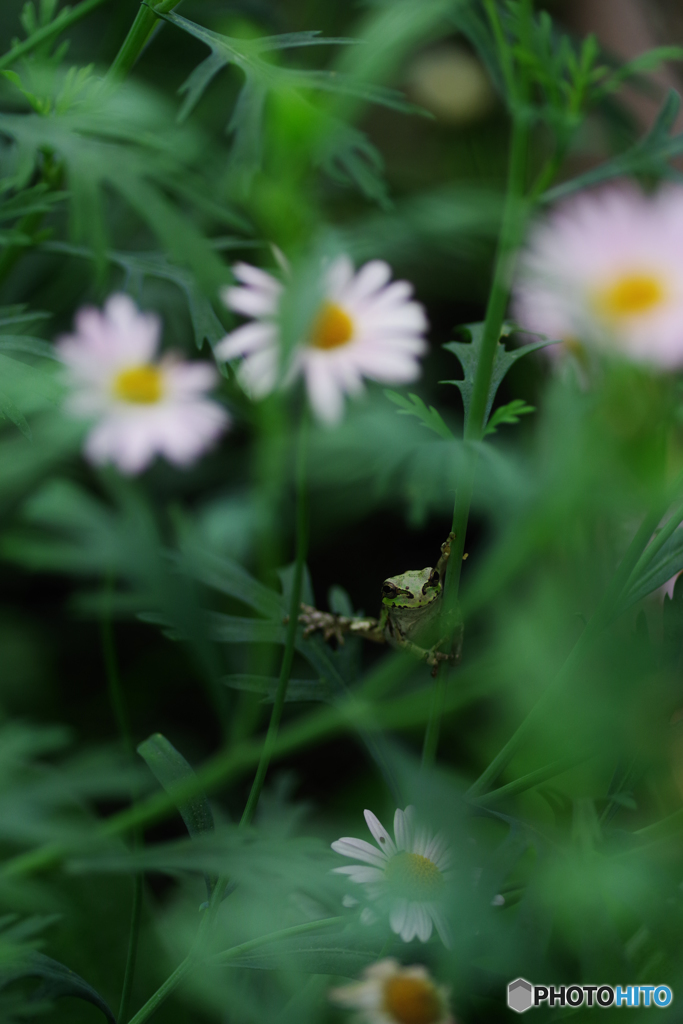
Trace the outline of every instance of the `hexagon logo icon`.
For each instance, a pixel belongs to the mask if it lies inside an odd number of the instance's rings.
[[[523,978],[519,978],[508,985],[507,1000],[508,1007],[518,1013],[523,1013],[532,1007],[533,1003],[533,986]]]

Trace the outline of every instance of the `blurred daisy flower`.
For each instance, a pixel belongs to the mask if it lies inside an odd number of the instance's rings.
[[[341,255],[326,268],[323,286],[323,299],[306,335],[295,348],[291,364],[286,370],[284,383],[288,384],[301,375],[305,378],[310,403],[317,417],[327,423],[339,423],[344,411],[344,395],[354,396],[363,391],[363,377],[385,383],[401,384],[416,380],[420,371],[418,359],[426,350],[424,335],[428,325],[422,306],[411,299],[412,286],[406,281],[390,282],[391,268],[384,261],[370,261],[356,273],[349,258]],[[280,334],[278,318],[284,286],[270,274],[242,262],[232,269],[241,286],[226,288],[222,299],[230,309],[251,318],[251,322],[236,329],[214,348],[216,357],[226,360],[243,357],[237,376],[247,393],[259,399],[273,390],[277,384],[280,354]]]
[[[394,958],[386,958],[365,969],[362,981],[331,990],[329,996],[331,1000],[343,1006],[360,1011],[356,1018],[359,1024],[453,1024],[448,1005],[448,992],[445,987],[437,986],[423,966],[402,967]]]
[[[170,354],[156,361],[162,324],[155,314],[140,312],[128,296],[117,293],[108,299],[102,312],[92,307],[80,309],[75,318],[75,333],[61,338],[57,345],[58,352],[67,369],[72,391],[65,406],[71,415],[94,420],[85,444],[85,456],[95,464],[113,463],[125,474],[135,474],[146,468],[158,454],[179,466],[187,466],[205,451],[229,424],[229,417],[223,407],[205,396],[218,380],[215,368],[204,362],[185,362]]]
[[[396,809],[394,820],[394,840],[371,811],[365,809],[364,814],[369,829],[378,847],[360,839],[344,837],[332,843],[332,849],[343,856],[356,859],[362,863],[333,869],[338,873],[348,875],[352,882],[364,885],[367,898],[388,910],[391,929],[407,943],[417,936],[422,943],[430,939],[434,925],[444,945],[450,947],[449,929],[441,907],[451,859],[450,849],[444,838],[415,827],[414,808],[408,806],[405,811]]]
[[[683,365],[683,187],[668,185],[651,197],[628,185],[617,185],[568,200],[532,228],[525,251],[521,255],[514,292],[513,315],[522,328],[570,343],[584,342],[639,362],[670,369]]]

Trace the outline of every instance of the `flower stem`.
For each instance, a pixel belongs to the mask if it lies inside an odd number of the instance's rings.
[[[484,429],[493,367],[509,296],[510,262],[519,243],[525,216],[524,192],[528,138],[528,126],[524,114],[515,113],[512,122],[512,133],[505,204],[491,290],[487,307],[483,335],[471,398],[464,426],[465,443],[481,441]],[[444,632],[447,636],[456,629],[459,587],[478,453],[471,444],[467,446],[465,466],[457,488],[451,529],[455,535],[447,568],[444,589]],[[436,758],[442,713],[446,695],[448,672],[440,665],[435,682],[430,716],[425,733],[422,764],[431,765]]]
[[[227,963],[250,951],[276,941],[319,930],[343,923],[345,919],[341,916],[309,922],[273,932],[230,948],[212,957],[211,962],[217,965]],[[150,1018],[180,983],[197,960],[197,951],[192,951],[131,1020],[128,1024],[142,1024]]]
[[[134,21],[107,75],[107,81],[121,81],[127,76],[142,52],[158,22],[157,13],[169,13],[181,0],[163,0],[153,8],[145,4],[141,5]]]
[[[113,579],[109,575],[105,582],[104,603],[101,624],[102,645],[110,702],[127,755],[134,761],[136,753],[122,689],[113,633],[110,602],[113,591]],[[136,964],[142,908],[143,876],[139,871],[133,878],[133,895],[128,947],[118,1018],[119,1024],[125,1024],[128,1017]],[[140,845],[140,829],[133,829],[131,836],[131,843],[134,850]],[[136,801],[138,796],[137,792],[133,792],[133,805]]]
[[[43,43],[47,42],[65,30],[85,17],[98,7],[103,5],[108,0],[85,0],[72,9],[67,7],[49,24],[38,29],[25,40],[16,44],[0,58],[0,72],[8,67]]]
[[[143,878],[142,873],[138,872],[134,877],[133,896],[128,949],[118,1017],[119,1024],[125,1024],[128,1019],[134,979],[139,939],[142,908]]]
[[[269,725],[256,773],[240,824],[248,825],[253,819],[273,751],[280,723],[293,661],[302,590],[304,569],[308,545],[308,513],[306,491],[306,469],[305,464],[307,428],[306,413],[304,412],[300,423],[296,462],[296,556],[284,650],[279,679]]]

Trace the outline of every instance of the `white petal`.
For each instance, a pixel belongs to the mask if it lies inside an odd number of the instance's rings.
[[[348,876],[351,881],[361,884],[384,881],[384,873],[380,868],[363,865],[349,865],[333,869],[333,873],[343,874]]]
[[[403,810],[397,808],[395,812],[394,821],[394,833],[397,850],[404,851],[409,849],[409,839]]]
[[[269,292],[247,287],[230,287],[222,291],[222,298],[226,306],[233,311],[251,317],[259,318],[268,316],[272,316],[276,313],[278,305],[277,299]]]
[[[392,856],[397,852],[393,840],[387,831],[375,815],[370,811],[366,809],[364,812],[364,816],[369,829],[382,850],[386,851],[387,856]]]
[[[161,361],[159,365],[163,373],[169,396],[175,399],[196,399],[203,393],[213,388],[219,380],[215,367],[204,361],[189,362],[167,359]]]
[[[244,390],[254,398],[259,399],[270,393],[274,388],[277,381],[278,353],[276,349],[267,348],[251,354],[244,359],[237,372],[238,379]]]
[[[380,867],[385,867],[387,862],[387,858],[385,853],[363,840],[349,837],[344,837],[330,844],[332,849],[343,856],[350,857]]]
[[[418,916],[416,912],[416,904],[412,903],[408,905],[404,925],[400,933],[401,939],[405,942],[411,942],[417,933]]]
[[[434,923],[438,934],[443,944],[447,949],[451,949],[453,945],[453,936],[448,922],[440,907],[434,904],[429,904],[427,910]]]
[[[400,353],[384,352],[377,350],[364,350],[358,352],[356,359],[358,366],[364,376],[386,383],[405,383],[413,381],[419,377],[421,370],[420,366],[414,358],[406,356]]]
[[[252,353],[277,344],[277,329],[275,324],[259,321],[245,324],[230,333],[214,346],[214,354],[218,359],[227,360]]]
[[[333,425],[342,419],[344,408],[343,393],[335,379],[331,367],[325,365],[324,359],[314,358],[307,359],[304,367],[309,400],[315,414],[321,421]]]
[[[426,942],[430,938],[433,928],[432,920],[424,905],[420,904],[414,904],[415,908],[417,920],[417,936],[421,942]]]
[[[405,926],[408,909],[408,900],[399,898],[393,906],[390,913],[390,924],[392,931],[396,934],[400,934]]]
[[[353,278],[354,270],[353,264],[348,256],[342,255],[333,261],[327,272],[327,287],[329,298],[334,301],[339,299]]]
[[[252,265],[242,262],[238,262],[231,268],[236,279],[249,286],[275,294],[279,294],[282,290],[282,284],[272,275],[265,271]]]
[[[353,280],[344,291],[340,298],[350,303],[358,303],[364,301],[367,297],[381,289],[391,279],[391,268],[385,261],[374,260],[365,264],[358,272]]]

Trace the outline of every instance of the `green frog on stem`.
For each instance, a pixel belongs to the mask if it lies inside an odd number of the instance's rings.
[[[432,674],[435,675],[441,662],[456,664],[460,658],[463,631],[462,623],[459,619],[454,632],[455,640],[449,653],[439,650],[451,639],[444,635],[428,648],[420,643],[436,629],[443,605],[443,586],[447,565],[455,535],[451,532],[441,547],[440,557],[435,567],[407,571],[401,574],[387,578],[382,585],[382,604],[379,618],[351,617],[321,611],[302,603],[299,620],[304,626],[304,637],[321,630],[326,641],[335,636],[338,643],[344,643],[344,634],[360,635],[373,642],[386,643],[395,648],[409,651],[432,667]]]

